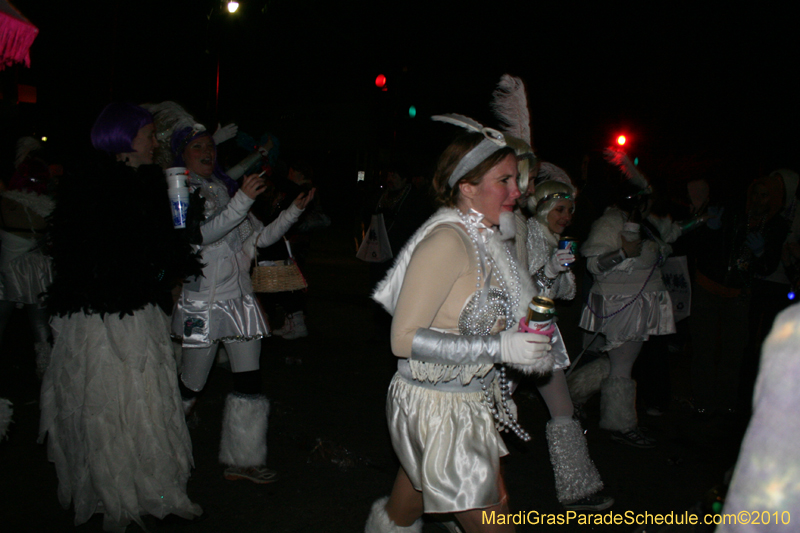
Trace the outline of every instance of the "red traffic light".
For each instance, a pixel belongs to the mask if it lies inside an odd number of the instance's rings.
[[[619,135],[616,140],[617,144],[620,146],[626,145],[625,144],[627,140],[625,136],[623,135]]]
[[[383,74],[379,74],[376,78],[375,80],[375,84],[378,88],[382,88],[385,87],[387,79],[386,78]]]

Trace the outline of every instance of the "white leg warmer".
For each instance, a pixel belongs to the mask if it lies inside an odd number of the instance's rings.
[[[609,375],[610,371],[610,363],[607,357],[601,357],[589,363],[578,369],[567,378],[571,399],[577,404],[582,404],[589,400],[594,394],[600,390],[601,384]]]
[[[365,526],[364,533],[421,533],[423,522],[421,518],[410,526],[404,527],[399,526],[392,521],[386,512],[385,507],[390,497],[383,497],[374,502]]]
[[[601,428],[616,431],[627,431],[638,427],[638,422],[635,404],[636,396],[636,382],[632,379],[619,376],[610,376],[601,384],[601,416],[599,424]]]
[[[226,399],[222,425],[222,432],[219,459],[222,464],[241,467],[260,466],[266,464],[267,450],[267,435],[269,408],[269,401],[263,396],[247,396],[231,393]]]
[[[599,474],[589,455],[587,443],[580,423],[570,417],[556,417],[549,421],[546,428],[546,432],[551,462],[553,467],[558,500],[562,503],[569,503],[584,498],[602,490],[603,484]]]

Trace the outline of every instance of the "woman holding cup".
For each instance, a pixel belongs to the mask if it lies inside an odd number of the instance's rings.
[[[624,153],[607,150],[606,157],[612,165],[603,164],[603,168],[622,195],[593,225],[581,252],[587,259],[587,268],[595,280],[581,316],[580,327],[603,335],[606,343],[600,350],[609,354],[610,372],[600,383],[601,399],[600,427],[611,431],[612,440],[639,448],[653,448],[656,442],[640,430],[635,406],[636,382],[631,378],[632,368],[644,342],[652,335],[667,335],[675,332],[671,297],[662,280],[660,266],[672,251],[668,243],[676,240],[684,231],[680,224],[649,214],[653,201],[649,184]],[[588,364],[569,378],[577,380],[580,372],[587,372]]]
[[[513,208],[518,197],[516,156],[501,133],[483,126],[463,116],[433,117],[471,130],[454,141],[440,157],[433,184],[442,207],[411,238],[372,297],[393,315],[391,342],[399,366],[388,391],[387,416],[393,446],[401,465],[390,497],[375,501],[365,529],[367,533],[420,533],[423,513],[453,513],[466,532],[513,532],[514,525],[485,524],[480,520],[483,512],[509,513],[507,499],[498,460],[508,452],[498,430],[512,431],[522,438],[529,438],[517,422],[503,367],[495,364],[511,364],[529,373],[548,373],[553,365],[548,336],[517,332],[518,321],[525,316],[534,290],[526,276],[519,277],[517,264],[500,236],[514,235]]]
[[[183,414],[169,332],[169,320],[162,308],[171,309],[174,280],[201,272],[183,232],[173,230],[166,198],[166,186],[161,169],[151,164],[155,144],[152,116],[143,107],[115,102],[104,109],[91,130],[93,147],[109,155],[79,174],[61,179],[48,234],[55,275],[46,297],[54,338],[51,361],[44,375],[41,394],[40,442],[47,438],[48,458],[55,463],[59,481],[59,501],[65,508],[74,505],[76,526],[85,522],[95,513],[104,514],[104,530],[121,532],[131,520],[144,527],[141,516],[150,514],[162,519],[169,513],[190,519],[203,513],[199,505],[190,502],[185,489],[193,464],[191,442]]]
[[[188,171],[188,189],[203,201],[204,220],[199,225],[201,241],[196,247],[204,264],[202,276],[187,279],[174,311],[172,327],[174,336],[181,338],[183,347],[180,387],[187,415],[204,387],[220,342],[225,343],[234,377],[234,391],[226,399],[219,460],[226,465],[225,478],[231,480],[245,479],[260,484],[276,481],[277,473],[265,467],[267,451],[266,442],[269,402],[263,394],[260,369],[261,339],[270,335],[266,320],[253,292],[249,272],[256,247],[268,246],[279,240],[297,220],[314,195],[314,189],[297,197],[292,205],[266,227],[248,213],[257,196],[265,189],[264,179],[254,174],[244,177],[241,187],[222,172],[216,163],[216,146],[212,137],[200,124],[174,132],[171,141],[176,166],[185,166]]]

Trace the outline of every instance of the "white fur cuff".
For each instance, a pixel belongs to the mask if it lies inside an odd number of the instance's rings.
[[[229,394],[226,401],[223,419],[219,459],[221,463],[232,466],[247,467],[265,465],[267,452],[267,435],[269,408],[269,402],[264,396],[255,396],[247,397],[235,394]]]

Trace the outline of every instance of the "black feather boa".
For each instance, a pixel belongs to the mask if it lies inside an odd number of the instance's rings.
[[[61,179],[56,196],[56,206],[49,220],[48,243],[54,269],[54,280],[47,294],[46,301],[50,314],[67,315],[74,312],[129,314],[150,304],[158,304],[169,314],[172,306],[171,290],[179,280],[202,273],[202,265],[189,246],[200,237],[195,214],[188,230],[174,230],[167,194],[166,182],[159,167],[152,165],[142,166],[138,170],[110,161],[100,161],[84,171]],[[194,197],[190,212],[197,213],[197,203]]]

